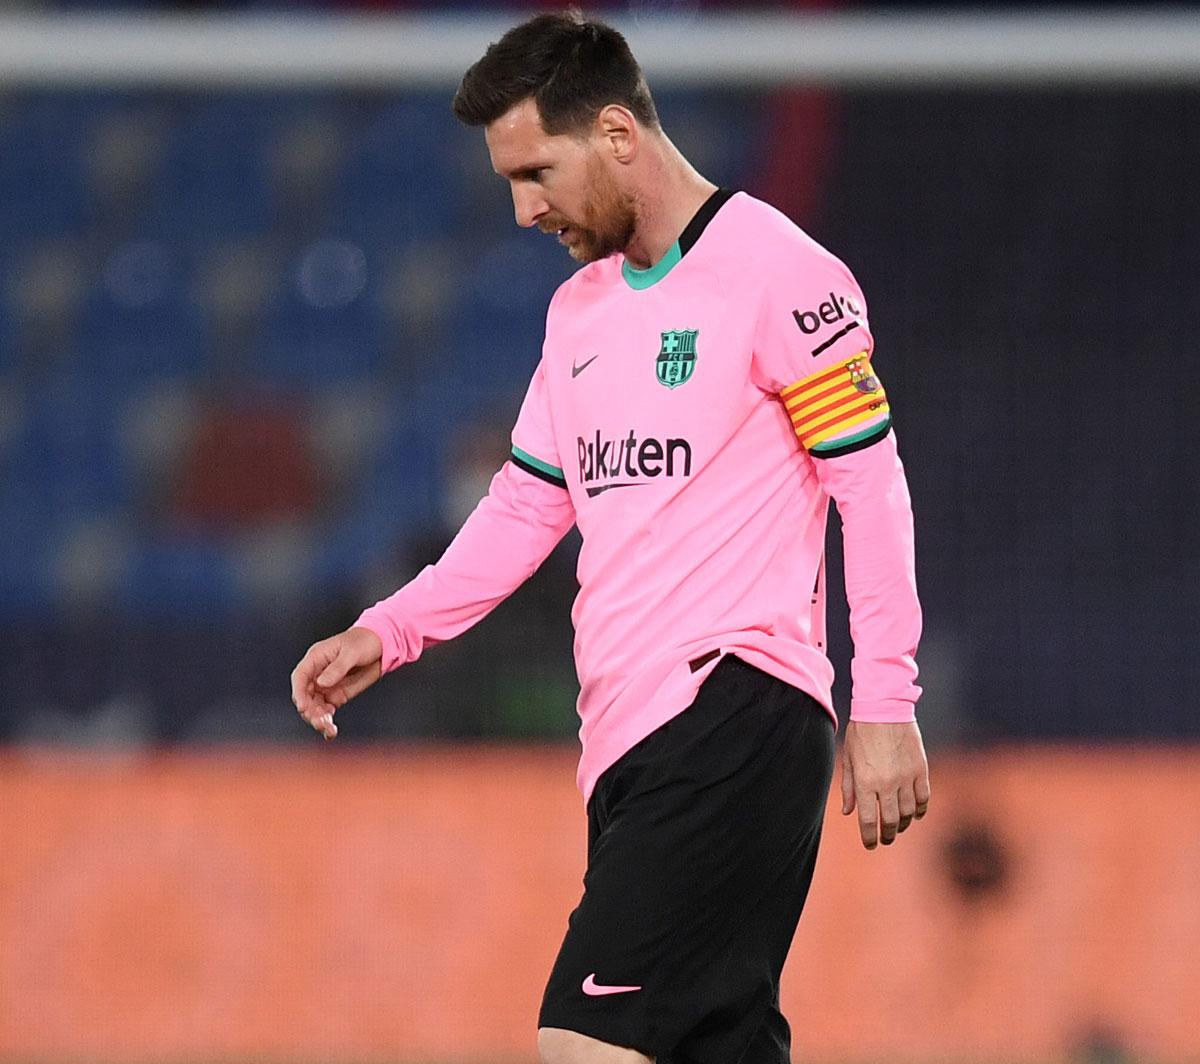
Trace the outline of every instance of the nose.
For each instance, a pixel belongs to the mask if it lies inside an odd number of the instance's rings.
[[[530,182],[513,183],[512,192],[515,218],[518,225],[526,228],[535,225],[539,219],[547,213],[549,208],[541,194],[539,189]]]

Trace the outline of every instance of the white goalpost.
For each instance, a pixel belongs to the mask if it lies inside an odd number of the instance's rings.
[[[871,12],[788,14],[633,14],[625,10],[606,16],[625,33],[654,85],[813,85],[878,88],[929,85],[1167,85],[1200,83],[1200,13],[1185,10],[1065,11],[958,14]],[[129,14],[0,16],[0,86],[237,88],[242,87],[451,87],[485,47],[521,16],[498,15],[268,15],[159,16]]]

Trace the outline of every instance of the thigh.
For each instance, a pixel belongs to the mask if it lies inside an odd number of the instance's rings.
[[[825,711],[808,696],[733,658],[726,658],[706,681],[693,705],[638,745],[601,777],[589,808],[590,846],[583,898],[573,913],[546,991],[539,1024],[570,1029],[667,1060],[728,1060],[731,1044],[749,1045],[777,999],[778,979],[812,873],[833,767],[833,727]]]

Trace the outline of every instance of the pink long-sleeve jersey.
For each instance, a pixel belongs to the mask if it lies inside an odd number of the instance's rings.
[[[384,672],[416,659],[426,646],[453,637],[486,615],[536,569],[574,522],[580,528],[579,591],[573,609],[582,749],[577,781],[586,801],[599,775],[635,744],[689,705],[718,658],[692,666],[714,650],[733,654],[815,697],[837,722],[830,695],[834,672],[826,653],[823,555],[829,497],[840,509],[853,643],[851,720],[910,722],[919,693],[914,658],[922,621],[915,586],[911,506],[883,385],[875,373],[865,300],[849,270],[775,209],[743,193],[716,192],[661,262],[640,272],[616,255],[583,267],[558,289],[549,307],[544,348],[513,431],[513,453],[442,558],[357,620],[382,639]]]

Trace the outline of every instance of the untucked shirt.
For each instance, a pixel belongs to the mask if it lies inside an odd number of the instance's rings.
[[[828,500],[834,498],[842,516],[847,593],[853,642],[851,720],[871,722],[912,721],[920,691],[914,657],[922,623],[914,575],[912,513],[884,386],[875,371],[866,302],[849,269],[776,210],[746,194],[720,191],[709,200],[660,264],[640,272],[617,255],[583,267],[558,289],[549,307],[544,347],[512,434],[513,453],[440,561],[358,618],[384,643],[383,669],[388,672],[476,622],[528,577],[575,522],[582,536],[577,572],[580,589],[573,607],[582,751],[577,780],[586,802],[599,775],[633,745],[687,707],[720,657],[692,666],[711,652],[731,653],[815,697],[837,723],[831,693],[834,672],[826,651],[824,549]]]

